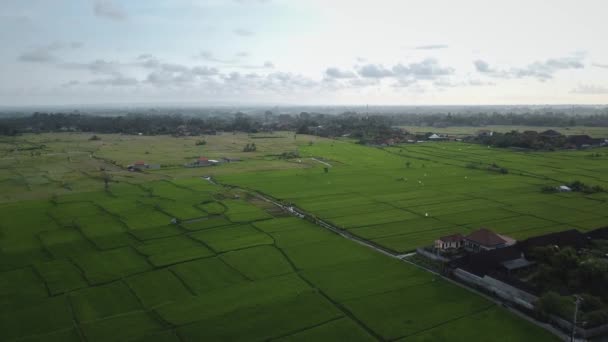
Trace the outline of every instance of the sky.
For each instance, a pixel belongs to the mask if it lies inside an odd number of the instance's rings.
[[[0,0],[0,106],[100,104],[156,104],[365,105],[608,104],[608,99],[608,0],[520,0],[498,1],[476,0],[171,0]]]

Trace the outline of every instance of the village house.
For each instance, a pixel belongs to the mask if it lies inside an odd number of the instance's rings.
[[[435,241],[435,248],[442,251],[446,251],[452,249],[458,249],[463,246],[464,238],[461,234],[457,233],[450,235],[441,237]]]
[[[477,136],[480,137],[493,136],[494,132],[490,130],[484,129],[477,131]]]
[[[211,164],[208,158],[204,157],[200,157],[193,163],[196,164],[198,166],[207,166]]]
[[[454,234],[446,236],[443,236],[436,240],[434,244],[435,248],[440,251],[444,251],[463,248],[470,252],[475,252],[491,250],[506,247],[514,244],[515,240],[509,237],[497,234],[486,228],[482,228],[465,236],[458,234]]]
[[[466,250],[473,252],[486,251],[506,247],[514,244],[515,240],[509,237],[494,233],[494,232],[486,228],[482,228],[477,230],[464,237],[464,246]]]
[[[141,161],[137,161],[132,164],[127,166],[128,171],[140,171],[140,172],[147,169],[160,169],[160,164],[148,164],[144,161],[139,160]]]

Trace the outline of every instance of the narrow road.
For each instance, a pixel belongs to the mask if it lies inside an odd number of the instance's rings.
[[[332,165],[328,163],[313,157],[310,159],[325,165],[329,167],[332,167]]]

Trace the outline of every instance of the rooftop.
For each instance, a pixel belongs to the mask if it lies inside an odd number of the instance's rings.
[[[439,240],[449,243],[452,242],[457,242],[461,241],[464,237],[459,233],[440,237]]]
[[[465,239],[469,240],[484,246],[494,246],[508,243],[509,241],[497,234],[486,228],[482,228],[473,232],[465,237]]]

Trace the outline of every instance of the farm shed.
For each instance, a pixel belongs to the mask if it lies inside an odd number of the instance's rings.
[[[141,171],[149,168],[149,165],[144,162],[146,161],[139,160],[130,165],[126,166],[129,171]]]

